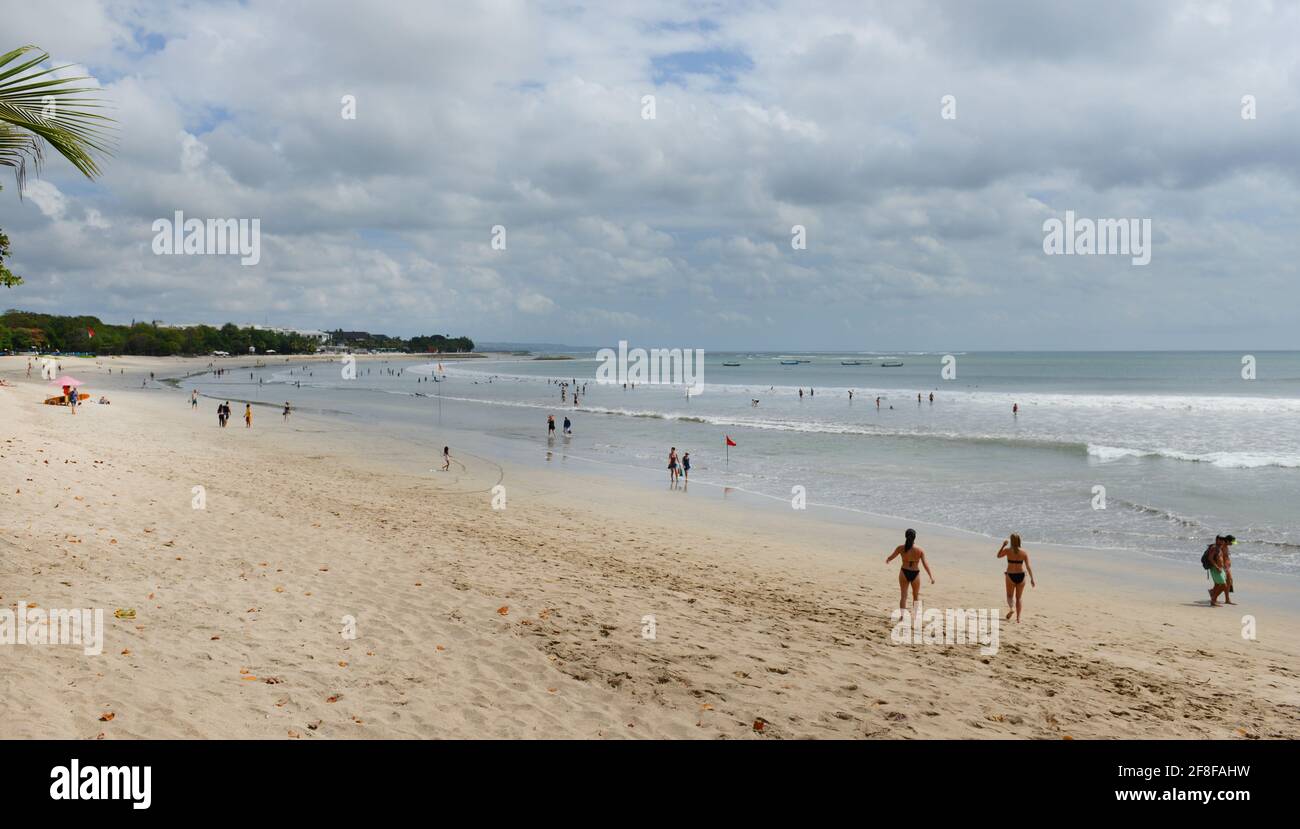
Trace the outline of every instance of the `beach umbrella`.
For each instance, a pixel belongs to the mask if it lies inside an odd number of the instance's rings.
[[[81,381],[67,375],[65,375],[55,380],[50,381],[50,384],[62,387],[64,386],[75,387],[85,384]]]

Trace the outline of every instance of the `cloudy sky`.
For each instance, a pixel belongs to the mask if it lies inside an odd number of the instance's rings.
[[[1296,348],[1300,310],[1300,11],[1294,2],[904,2],[601,3],[276,0],[229,2],[62,0],[57,3],[5,3],[6,49],[31,42],[98,79],[117,119],[116,151],[93,184],[53,158],[20,200],[11,177],[1,182],[0,217],[26,285],[0,292],[3,307],[175,322],[247,323],[473,336],[476,340],[756,349],[949,349]],[[1127,256],[1046,256],[1042,222],[1067,210],[1088,218],[1150,218],[1154,237],[1150,265],[1135,268]],[[152,223],[179,210],[188,217],[261,219],[261,263],[245,268],[235,256],[155,256]],[[806,227],[807,249],[792,249],[792,225]],[[506,250],[491,248],[493,225],[506,228]],[[356,97],[356,119],[341,117],[345,95]],[[1255,96],[1256,118],[1243,119],[1243,95]],[[654,95],[655,118],[644,119],[643,96]],[[956,118],[942,117],[945,95],[955,98]]]

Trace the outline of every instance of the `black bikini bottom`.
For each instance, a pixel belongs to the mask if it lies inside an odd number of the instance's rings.
[[[909,583],[913,581],[919,574],[919,569],[912,569],[902,568],[901,572],[904,574]]]
[[[1009,572],[1005,574],[1011,579],[1013,583],[1019,584],[1024,581],[1025,573],[1009,573]]]

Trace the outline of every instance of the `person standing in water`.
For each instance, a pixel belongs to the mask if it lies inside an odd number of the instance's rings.
[[[689,480],[690,462],[689,451],[682,454],[682,476],[684,480]]]
[[[1018,415],[1018,403],[1013,403],[1013,416]]]
[[[1014,613],[1018,623],[1024,606],[1022,598],[1025,577],[1028,573],[1031,586],[1037,587],[1028,559],[1028,553],[1022,549],[1020,535],[1012,533],[1008,540],[1004,540],[996,556],[1007,559],[1007,568],[1004,579],[1009,610],[1004,618],[1009,621]]]
[[[911,586],[914,605],[918,602],[921,584],[919,579],[920,569],[923,567],[933,586],[935,581],[922,549],[915,546],[916,530],[908,528],[905,533],[905,544],[897,547],[886,560],[887,565],[896,557],[901,557],[901,567],[898,578],[900,589],[900,610],[906,610],[908,587]]]
[[[678,476],[678,458],[675,447],[671,447],[668,459],[668,468],[670,475],[670,482],[675,483]]]
[[[555,420],[553,415],[547,415],[547,423],[548,439],[554,437],[555,429]]]

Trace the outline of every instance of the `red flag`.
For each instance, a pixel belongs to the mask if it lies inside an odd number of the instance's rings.
[[[88,336],[89,338],[93,338],[95,334],[94,329],[89,327],[88,326],[87,333],[88,331]]]
[[[733,446],[737,446],[736,442],[731,439],[729,435],[726,438],[726,446],[730,447]]]

